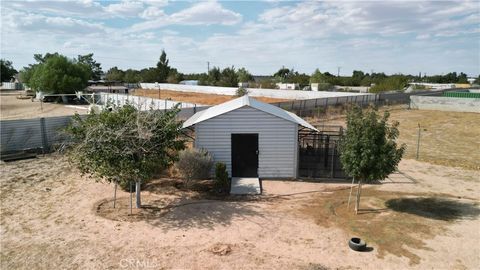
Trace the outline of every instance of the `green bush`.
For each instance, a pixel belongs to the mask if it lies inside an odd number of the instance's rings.
[[[248,94],[248,90],[242,87],[239,87],[236,91],[236,96],[239,97],[243,96]]]
[[[228,194],[230,186],[228,174],[225,163],[219,162],[217,164],[216,162],[215,175],[215,188],[218,192],[226,194]]]
[[[196,179],[206,179],[210,177],[210,173],[213,165],[213,159],[211,155],[205,150],[201,149],[187,149],[179,152],[179,159],[176,164],[176,166],[179,172],[185,179],[185,183],[188,187],[190,181]]]

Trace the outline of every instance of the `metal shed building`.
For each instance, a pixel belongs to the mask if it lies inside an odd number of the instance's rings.
[[[213,157],[216,162],[225,162],[230,177],[288,178],[296,178],[298,163],[298,133],[299,127],[317,131],[313,126],[294,114],[272,105],[260,102],[248,96],[244,96],[196,113],[183,124],[183,128],[195,128],[195,147],[207,150]]]

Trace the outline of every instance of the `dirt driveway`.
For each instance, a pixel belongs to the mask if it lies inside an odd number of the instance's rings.
[[[477,215],[442,224],[444,230],[424,239],[425,247],[415,249],[406,247],[421,258],[415,263],[407,256],[398,256],[382,251],[382,245],[371,243],[373,251],[364,253],[356,253],[349,249],[346,243],[351,234],[343,228],[332,226],[326,227],[312,215],[302,209],[309,209],[316,213],[317,202],[323,198],[348,191],[349,183],[334,184],[276,181],[264,181],[265,194],[259,199],[238,198],[225,201],[221,200],[197,199],[170,186],[158,186],[157,190],[143,191],[143,203],[150,208],[176,205],[152,218],[136,221],[113,220],[99,216],[97,212],[100,205],[111,202],[113,186],[81,178],[61,157],[48,156],[41,158],[1,164],[1,257],[1,269],[252,269],[404,269],[408,267],[415,269],[475,269],[480,263],[479,230],[480,223]],[[388,192],[418,192],[460,197],[460,201],[477,204],[480,191],[478,171],[462,170],[406,160],[401,163],[400,169],[404,174],[396,174],[385,184],[366,188]],[[128,193],[120,191],[118,207],[127,208]],[[362,204],[368,206],[368,192]]]
[[[67,105],[52,103],[41,103],[37,101],[31,101],[31,99],[18,99],[17,96],[23,95],[24,91],[0,91],[0,120],[7,120],[18,119],[33,118],[46,117],[59,116],[72,115],[76,113],[83,114],[87,113],[88,106],[84,105]]]

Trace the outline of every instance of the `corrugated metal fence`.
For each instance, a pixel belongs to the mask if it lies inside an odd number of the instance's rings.
[[[66,127],[71,120],[71,116],[61,116],[59,117],[38,118],[32,119],[6,120],[0,121],[0,131],[1,135],[0,140],[0,149],[1,153],[5,153],[24,150],[36,150],[40,149],[44,151],[48,151],[57,144],[61,143],[64,139],[61,130]]]
[[[29,119],[7,120],[0,121],[0,153],[4,154],[18,151],[31,150],[47,152],[64,142],[66,138],[62,131],[71,121],[72,116],[61,116],[59,117],[50,117]],[[182,108],[177,116],[179,120],[185,120],[197,112],[208,108],[208,106],[198,107]]]

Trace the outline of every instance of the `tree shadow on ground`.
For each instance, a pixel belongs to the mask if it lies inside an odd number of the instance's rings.
[[[203,228],[212,229],[219,225],[230,225],[232,221],[237,218],[242,219],[253,217],[264,217],[255,205],[240,201],[208,200],[201,200],[189,198],[181,198],[162,208],[155,207],[156,202],[152,202],[152,204],[143,206],[143,210],[151,212],[145,220],[149,224],[166,230],[177,229]]]
[[[394,211],[412,214],[427,218],[446,221],[452,221],[458,219],[473,219],[480,215],[480,208],[477,207],[477,203],[468,203],[447,199],[436,197],[418,197],[416,198],[401,198],[391,199],[385,202],[386,206]]]

